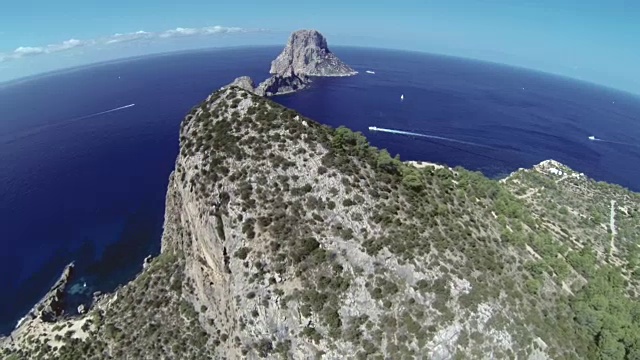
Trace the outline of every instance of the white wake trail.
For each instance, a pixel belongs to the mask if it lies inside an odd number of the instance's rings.
[[[71,119],[68,120],[63,122],[64,123],[78,120],[85,119],[101,115],[126,109],[135,106],[135,104],[129,104],[127,105],[108,110],[91,114]]]
[[[595,141],[614,144],[627,146],[640,147],[640,144],[635,144],[622,142],[618,142],[614,141],[606,140],[594,137],[595,136],[590,136],[588,140]]]
[[[472,142],[454,139],[452,138],[438,136],[418,133],[400,130],[384,128],[374,127],[369,127],[369,131],[376,131],[394,134],[413,136],[446,141],[475,146],[494,149],[493,147]]]
[[[61,127],[81,120],[87,119],[106,114],[123,110],[129,108],[136,106],[134,103],[107,110],[95,113],[65,120],[61,121],[51,124],[47,124],[28,129],[21,132],[4,134],[0,138],[0,143],[6,144],[23,138],[38,134],[48,129]]]

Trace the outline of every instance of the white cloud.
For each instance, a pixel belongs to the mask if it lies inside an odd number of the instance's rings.
[[[125,42],[133,41],[153,37],[152,33],[146,32],[141,30],[136,32],[128,33],[125,34],[117,33],[108,38],[104,40],[104,44],[111,44]]]
[[[206,34],[229,33],[243,32],[245,30],[244,29],[236,27],[228,27],[214,26],[212,27],[207,27],[202,29],[203,33]]]
[[[89,44],[89,42],[79,40],[75,39],[71,39],[64,41],[61,43],[47,46],[47,52],[55,52],[67,50],[82,46]]]
[[[46,52],[45,48],[39,47],[23,47],[21,46],[14,50],[13,54],[18,57],[29,56],[41,54]]]
[[[176,36],[194,35],[198,34],[198,29],[190,28],[183,28],[179,27],[177,28],[172,30],[168,30],[159,34],[160,38],[164,38]]]
[[[213,27],[193,28],[183,28],[179,27],[175,29],[165,31],[159,34],[159,37],[164,38],[175,37],[179,36],[202,35],[233,33],[252,31],[265,31],[260,29],[258,30],[248,30],[241,28],[236,27],[232,27],[212,26]]]
[[[38,47],[22,46],[9,53],[0,53],[0,62],[18,59],[27,56],[31,56],[66,51],[80,47],[94,45],[109,45],[118,43],[136,41],[148,39],[161,39],[175,37],[179,37],[201,35],[209,35],[233,33],[254,32],[263,32],[268,31],[263,29],[247,29],[235,27],[211,26],[212,27],[194,28],[184,28],[180,27],[170,30],[155,32],[138,31],[129,33],[117,33],[113,35],[98,39],[86,40],[70,39],[56,44],[52,44],[42,47]]]

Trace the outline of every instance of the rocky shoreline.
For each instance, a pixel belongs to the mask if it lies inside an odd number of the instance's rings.
[[[63,270],[59,278],[49,291],[29,312],[25,318],[39,318],[45,322],[54,322],[64,315],[66,291],[74,275],[75,265],[72,261]]]
[[[528,168],[518,168],[517,170],[513,171],[508,175],[499,179],[498,178],[498,182],[503,183],[507,181],[515,175],[523,171],[541,171],[545,172],[549,169],[567,169],[574,173],[578,176],[585,176],[581,173],[577,173],[568,166],[557,161],[552,159],[548,159],[544,160],[537,164],[535,164]]]
[[[13,341],[13,338],[18,336],[20,332],[24,329],[30,328],[33,323],[54,323],[60,320],[65,314],[65,300],[68,288],[74,276],[75,263],[71,262],[65,266],[59,278],[46,294],[29,311],[25,316],[20,319],[8,337],[0,337],[0,344],[8,340]]]

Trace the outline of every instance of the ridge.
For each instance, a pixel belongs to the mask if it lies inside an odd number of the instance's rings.
[[[524,359],[585,358],[615,351],[618,359],[635,352],[640,329],[633,315],[637,310],[640,196],[618,186],[595,182],[585,176],[562,176],[576,173],[556,162],[548,162],[499,182],[459,167],[415,166],[370,145],[364,136],[345,127],[330,128],[245,89],[231,84],[212,94],[185,117],[180,128],[180,149],[167,191],[162,250],[136,279],[94,305],[85,315],[39,326],[1,344],[3,356],[162,359],[252,358],[337,359],[348,358],[520,358]],[[609,211],[614,213],[616,232],[611,237]]]

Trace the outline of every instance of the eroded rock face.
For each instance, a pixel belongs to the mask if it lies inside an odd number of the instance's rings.
[[[72,278],[74,271],[74,263],[69,263],[64,269],[59,279],[58,280],[44,298],[34,308],[31,312],[32,317],[37,317],[46,322],[52,322],[57,321],[64,311],[65,291]]]
[[[304,89],[312,82],[311,77],[331,77],[356,75],[358,73],[343,62],[329,50],[325,37],[316,30],[300,30],[292,33],[284,49],[280,54],[271,64],[270,72],[272,76],[264,81],[255,89],[255,93],[262,96],[269,96],[285,94]],[[246,90],[248,83],[247,79],[240,81],[238,77],[233,83]]]
[[[321,126],[270,101],[235,87],[229,87],[207,98],[206,104],[182,124],[181,139],[196,139],[212,135],[210,145],[201,149],[185,140],[169,184],[161,251],[184,254],[185,275],[194,290],[184,297],[202,312],[202,327],[211,339],[221,335],[215,358],[275,358],[276,348],[286,353],[288,358],[309,359],[321,353],[323,359],[343,359],[363,348],[360,339],[373,338],[382,330],[409,334],[409,328],[423,341],[389,338],[385,344],[378,339],[366,346],[386,358],[398,358],[399,346],[407,346],[407,354],[445,360],[453,358],[458,350],[468,352],[480,346],[463,342],[461,334],[477,331],[488,334],[485,342],[503,350],[512,346],[511,342],[499,343],[502,333],[492,329],[483,309],[495,306],[490,300],[469,309],[452,308],[450,320],[441,320],[449,299],[457,303],[458,297],[472,291],[474,285],[465,277],[448,279],[439,269],[405,263],[388,250],[374,251],[359,247],[365,234],[387,235],[388,228],[357,214],[365,214],[380,203],[364,187],[342,188],[342,181],[329,176],[320,176],[323,166],[331,167],[328,172],[339,170],[328,159],[336,141],[314,142],[309,139],[324,139],[326,134]],[[366,161],[358,161],[371,189],[381,189],[380,181]],[[295,78],[273,76],[267,83],[277,88],[282,80],[296,82]],[[436,308],[430,304],[446,296]],[[419,321],[428,321],[429,331]],[[342,199],[357,198],[353,204]],[[436,295],[434,283],[442,290]],[[235,117],[234,125],[224,128]]]
[[[277,76],[273,76],[264,81],[255,89],[255,93],[261,96],[265,96],[280,95],[301,90],[309,86],[311,80],[305,76],[298,76],[294,75],[286,77]]]
[[[227,86],[237,86],[247,91],[254,92],[255,86],[255,84],[251,77],[247,76],[242,76],[237,78],[230,84]]]
[[[358,73],[339,59],[329,50],[326,39],[322,34],[315,30],[300,30],[291,34],[285,48],[279,56],[272,62],[270,72],[272,74],[284,77],[288,77],[296,75],[315,76],[350,76]]]
[[[581,223],[581,214],[591,211],[593,196],[614,197],[619,205],[616,221],[636,224],[634,215],[620,209],[639,209],[640,195],[584,178],[560,163],[548,160],[531,169],[518,171],[501,184],[459,168],[426,164],[419,169],[371,146],[364,137],[345,128],[331,129],[265,98],[233,85],[213,94],[181,123],[180,150],[168,187],[161,252],[135,280],[79,311],[81,321],[91,321],[85,333],[64,340],[66,348],[52,347],[43,358],[80,358],[74,349],[84,349],[84,358],[123,358],[116,354],[140,354],[140,359],[258,359],[426,358],[430,359],[485,358],[542,360],[563,357],[591,358],[580,333],[573,332],[571,298],[576,295],[565,281],[587,282],[580,273],[566,274],[564,280],[547,277],[538,294],[517,285],[533,275],[526,264],[543,264],[537,251],[545,251],[555,258],[558,244],[546,243],[551,250],[510,237],[510,222],[527,236],[565,241],[566,233],[546,233],[545,227],[561,229],[571,223],[586,245],[604,254],[609,243],[607,227]],[[79,322],[60,332],[55,324],[41,321],[38,314],[52,314],[72,324],[59,307],[73,267],[68,267],[33,317],[11,335],[18,340],[0,338],[0,352],[8,358],[37,358],[42,351],[33,339],[44,333],[50,339],[84,327]],[[557,216],[567,197],[575,196],[576,187],[588,195],[583,203],[576,196],[564,218]],[[521,203],[502,191],[522,196]],[[566,252],[583,251],[578,245]],[[520,215],[506,217],[515,209]],[[566,240],[567,247],[580,244]]]

